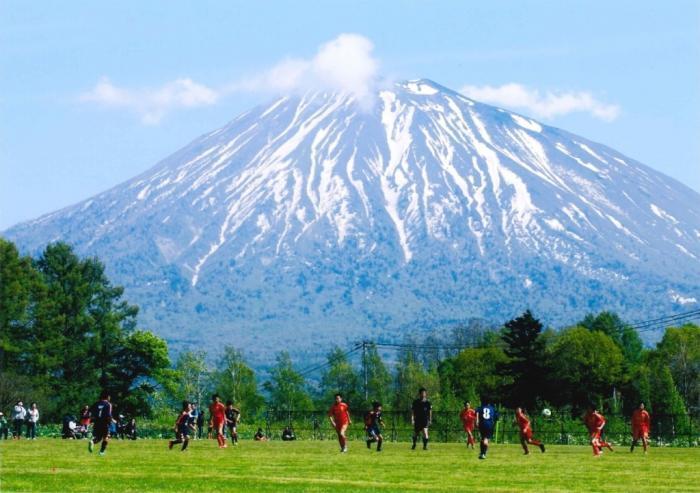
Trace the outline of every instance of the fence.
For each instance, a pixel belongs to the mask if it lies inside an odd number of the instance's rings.
[[[326,411],[306,411],[284,412],[269,410],[254,416],[245,417],[238,428],[240,439],[251,439],[258,428],[262,428],[267,436],[273,440],[280,439],[283,428],[290,426],[299,440],[335,440],[336,434],[329,424]],[[700,447],[700,416],[682,415],[653,415],[650,437],[654,445]],[[550,444],[588,444],[588,434],[580,418],[566,413],[555,413],[548,417],[532,413],[531,420],[535,436]],[[434,412],[430,433],[432,441],[447,442],[459,442],[465,439],[458,412],[444,412]],[[413,430],[408,412],[383,412],[383,434],[385,439],[394,442],[409,442],[412,436]],[[631,438],[629,416],[606,414],[605,436],[614,443],[624,445],[630,443]],[[513,413],[509,411],[501,413],[494,438],[497,443],[519,443],[519,435]],[[138,436],[142,438],[163,438],[173,436],[172,426],[161,426],[146,422],[138,426]],[[353,423],[348,430],[348,437],[352,440],[365,440],[362,414],[353,415]],[[39,436],[60,436],[60,426],[56,425],[39,426]]]
[[[291,426],[299,439],[312,440],[335,439],[335,432],[330,428],[326,413],[318,411],[304,412],[283,412],[267,411],[261,419],[260,425],[271,439],[278,439],[286,426]],[[650,440],[657,445],[691,446],[700,446],[700,417],[687,415],[653,415],[650,433]],[[550,444],[588,444],[589,436],[580,418],[562,413],[547,417],[540,415],[531,415],[531,422],[535,435]],[[458,412],[433,412],[433,420],[430,429],[431,440],[443,442],[456,442],[463,441],[465,436]],[[383,432],[385,439],[392,441],[410,441],[413,433],[413,428],[410,421],[410,412],[383,412],[384,427]],[[628,416],[606,414],[607,423],[604,431],[607,438],[618,444],[629,444],[631,440],[630,420]],[[513,413],[509,411],[501,414],[496,428],[495,441],[499,443],[519,443],[519,434]],[[348,437],[352,440],[364,440],[364,429],[362,415],[354,416],[354,423],[348,429]]]

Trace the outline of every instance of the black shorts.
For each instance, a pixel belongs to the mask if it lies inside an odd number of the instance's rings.
[[[426,421],[416,421],[414,424],[414,430],[416,433],[420,432],[424,429],[429,427],[429,423]]]
[[[93,441],[97,442],[109,437],[109,423],[95,423],[93,427]]]
[[[494,427],[480,427],[479,430],[481,438],[488,439],[493,439]]]

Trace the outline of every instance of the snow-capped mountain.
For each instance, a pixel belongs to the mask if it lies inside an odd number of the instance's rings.
[[[104,260],[114,281],[126,286],[128,299],[141,305],[143,323],[176,343],[201,343],[204,331],[222,336],[218,340],[264,353],[282,348],[307,348],[360,337],[395,336],[400,330],[429,329],[475,316],[502,322],[529,307],[550,324],[572,323],[593,310],[612,309],[633,320],[696,307],[700,296],[700,194],[670,178],[607,147],[511,112],[479,103],[426,79],[395,84],[378,92],[374,107],[368,111],[349,95],[313,92],[303,97],[283,97],[241,115],[226,126],[202,136],[138,177],[81,203],[11,229],[3,234],[31,253],[53,240],[69,241],[83,254],[95,254]]]

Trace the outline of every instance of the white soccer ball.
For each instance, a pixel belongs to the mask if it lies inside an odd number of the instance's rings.
[[[546,417],[550,417],[552,413],[550,409],[546,408],[542,410],[542,414]]]

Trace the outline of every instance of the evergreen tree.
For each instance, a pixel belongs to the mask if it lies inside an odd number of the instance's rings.
[[[0,238],[0,373],[29,373],[31,369],[26,366],[30,364],[32,349],[31,342],[36,316],[34,312],[36,300],[42,297],[44,286],[35,270],[30,257],[21,257],[14,244]]]
[[[545,350],[544,343],[540,336],[543,326],[528,309],[524,314],[506,323],[501,337],[505,344],[504,352],[509,359],[507,363],[500,365],[499,369],[504,376],[513,380],[506,390],[506,403],[512,407],[521,406],[532,409],[545,387],[545,374],[544,370]]]

